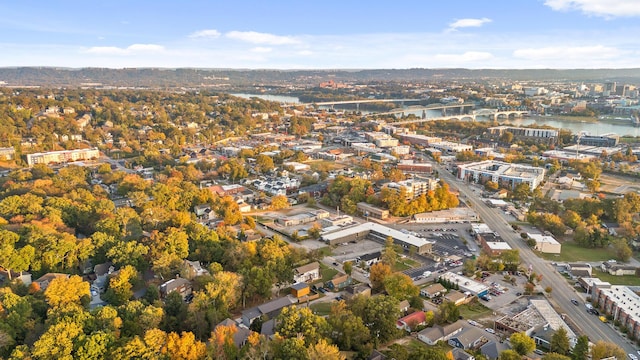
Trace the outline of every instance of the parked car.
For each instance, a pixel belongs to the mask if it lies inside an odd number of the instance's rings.
[[[485,331],[492,334],[495,334],[495,330],[491,328],[486,328]]]

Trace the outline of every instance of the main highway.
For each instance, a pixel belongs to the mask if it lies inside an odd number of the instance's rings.
[[[559,274],[551,264],[537,256],[511,227],[499,209],[489,207],[467,186],[460,181],[442,166],[435,165],[439,176],[453,188],[457,188],[460,194],[464,197],[466,202],[472,206],[480,218],[495,232],[499,235],[514,249],[518,249],[524,266],[530,266],[536,274],[542,275],[541,288],[551,286],[552,290],[550,301],[562,310],[558,312],[565,314],[573,322],[580,332],[588,336],[591,342],[602,340],[617,344],[627,352],[637,354],[635,347],[607,324],[601,322],[597,316],[587,313],[586,308],[581,300],[579,306],[572,304],[571,299],[581,299],[574,287],[568,283],[566,279]]]

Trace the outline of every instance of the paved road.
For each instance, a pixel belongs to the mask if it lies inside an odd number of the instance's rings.
[[[512,229],[503,216],[503,212],[498,209],[491,208],[481,201],[475,193],[442,167],[436,164],[439,175],[453,187],[457,188],[461,195],[465,196],[467,202],[471,204],[484,223],[503,238],[513,249],[518,249],[525,267],[531,265],[534,272],[542,275],[543,279],[540,285],[544,288],[550,285],[553,289],[551,301],[561,309],[559,313],[565,313],[592,342],[602,340],[618,344],[628,353],[636,353],[636,347],[606,324],[602,323],[598,317],[587,313],[584,305],[574,306],[570,300],[579,297],[574,288],[547,262],[536,255]]]

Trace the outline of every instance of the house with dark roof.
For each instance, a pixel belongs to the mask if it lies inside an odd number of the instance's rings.
[[[356,258],[356,263],[361,264],[359,263],[364,263],[365,265],[369,267],[378,262],[381,260],[381,253],[382,252],[378,251],[376,252],[362,255]]]
[[[451,358],[453,358],[453,360],[475,360],[475,357],[467,352],[460,348],[454,347],[451,351]]]
[[[371,289],[368,284],[359,284],[355,285],[350,285],[345,288],[345,293],[344,297],[347,299],[350,299],[357,295],[370,296],[371,294]]]
[[[167,296],[173,292],[177,292],[181,295],[183,299],[192,294],[192,285],[189,280],[184,278],[178,277],[178,278],[170,280],[160,285],[160,292],[163,298]]]
[[[577,278],[580,277],[592,277],[592,266],[588,263],[567,263],[566,267],[568,271],[572,276]]]
[[[292,298],[287,296],[276,299],[255,307],[246,310],[242,312],[242,322],[245,326],[249,327],[252,322],[257,318],[264,315],[271,319],[275,318],[280,312],[283,308],[291,305],[297,303],[297,299]]]
[[[452,290],[445,296],[445,300],[452,302],[456,305],[460,305],[465,303],[469,300],[467,296],[464,294],[458,291],[454,290]]]
[[[237,348],[241,348],[246,342],[251,332],[249,329],[242,327],[238,326],[236,322],[228,318],[216,325],[216,328],[221,325],[226,326],[230,328],[236,329],[233,335],[233,340],[234,344]]]
[[[497,360],[500,352],[496,343],[492,341],[489,341],[480,347],[480,351],[482,355],[483,355],[489,360]]]
[[[438,325],[432,327],[426,328],[418,333],[418,339],[429,345],[435,345],[439,341],[448,341],[449,339],[463,331],[464,327],[463,326],[464,322],[460,320],[452,324]]]
[[[319,262],[312,262],[312,263],[301,266],[294,269],[294,282],[312,282],[320,278]]]
[[[413,331],[416,327],[422,325],[426,324],[426,316],[424,311],[416,311],[397,320],[396,325],[397,328],[409,332]]]
[[[484,335],[483,331],[478,328],[474,327],[470,327],[459,333],[453,336],[448,340],[448,344],[455,347],[467,350],[471,349],[475,349],[484,344],[487,340]]]
[[[309,294],[310,292],[310,288],[308,284],[304,283],[296,283],[291,286],[291,293],[294,297],[299,298]]]

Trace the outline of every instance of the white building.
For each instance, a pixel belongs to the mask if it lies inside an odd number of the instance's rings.
[[[471,279],[467,277],[450,272],[446,272],[439,277],[446,280],[453,284],[457,284],[461,292],[468,292],[479,297],[488,294],[489,288],[485,285],[477,281]]]
[[[561,254],[561,245],[556,239],[551,236],[544,235],[538,234],[527,233],[528,237],[536,241],[535,250],[545,253]]]
[[[91,149],[84,149],[70,150],[56,151],[28,154],[27,157],[27,163],[30,167],[36,164],[66,163],[75,161],[97,159],[99,158],[100,154],[98,148],[93,148]]]
[[[430,143],[429,146],[440,151],[445,154],[455,154],[460,152],[469,151],[473,151],[473,146],[465,144],[457,143],[446,141],[442,141],[440,142]]]
[[[472,181],[478,183],[483,183],[487,181],[491,181],[514,188],[521,183],[528,183],[531,190],[535,189],[544,180],[545,168],[503,162],[491,160],[484,161],[458,165],[458,179],[463,180]]]

